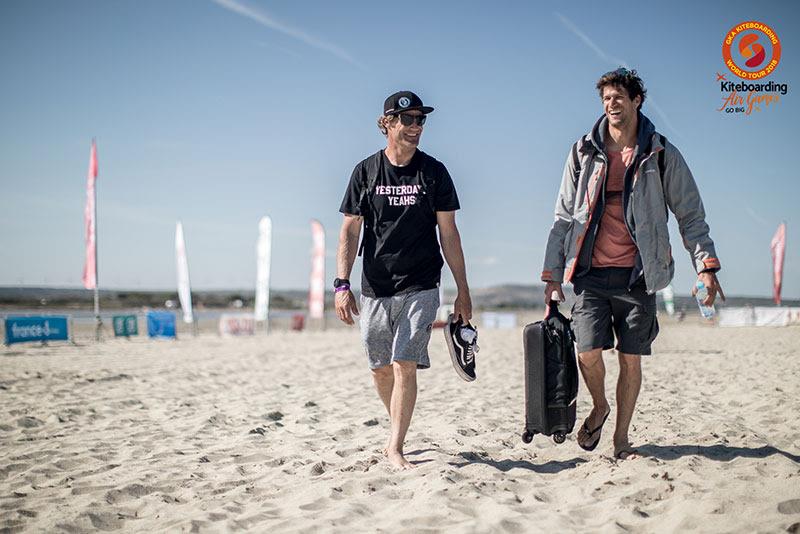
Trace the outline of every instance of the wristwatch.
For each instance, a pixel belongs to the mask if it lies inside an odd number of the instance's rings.
[[[350,282],[348,279],[344,279],[336,278],[333,283],[334,290],[348,290],[350,287]]]

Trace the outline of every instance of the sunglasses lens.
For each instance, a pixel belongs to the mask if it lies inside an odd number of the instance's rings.
[[[410,126],[416,122],[419,126],[424,125],[426,120],[426,115],[420,115],[400,114],[400,120],[402,125],[406,126]]]

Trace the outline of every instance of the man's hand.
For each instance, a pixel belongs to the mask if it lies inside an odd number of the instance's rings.
[[[469,323],[472,317],[472,305],[470,296],[468,291],[463,293],[459,292],[454,303],[454,317],[457,318],[460,316],[463,323],[465,324]]]
[[[705,286],[707,290],[707,298],[701,303],[706,306],[711,306],[714,302],[718,292],[723,301],[726,300],[724,292],[715,274],[711,272],[700,272],[698,278]],[[696,283],[692,289],[692,296],[696,296],[697,291]]]
[[[564,302],[565,299],[562,288],[562,282],[548,281],[545,288],[545,304],[549,305],[551,301],[553,291],[557,292],[559,302]]]
[[[338,318],[343,322],[349,325],[353,325],[354,323],[353,315],[358,315],[359,311],[353,294],[349,289],[346,291],[340,291],[335,294],[335,307]]]

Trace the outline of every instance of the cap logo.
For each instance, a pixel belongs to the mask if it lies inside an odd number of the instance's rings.
[[[398,105],[402,108],[407,108],[410,104],[411,103],[409,98],[404,96],[398,99]]]

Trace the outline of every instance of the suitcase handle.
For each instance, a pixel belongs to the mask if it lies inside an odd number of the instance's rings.
[[[549,304],[545,311],[545,313],[544,318],[547,319],[550,315],[557,314],[558,312],[558,301],[554,299],[551,299]]]

